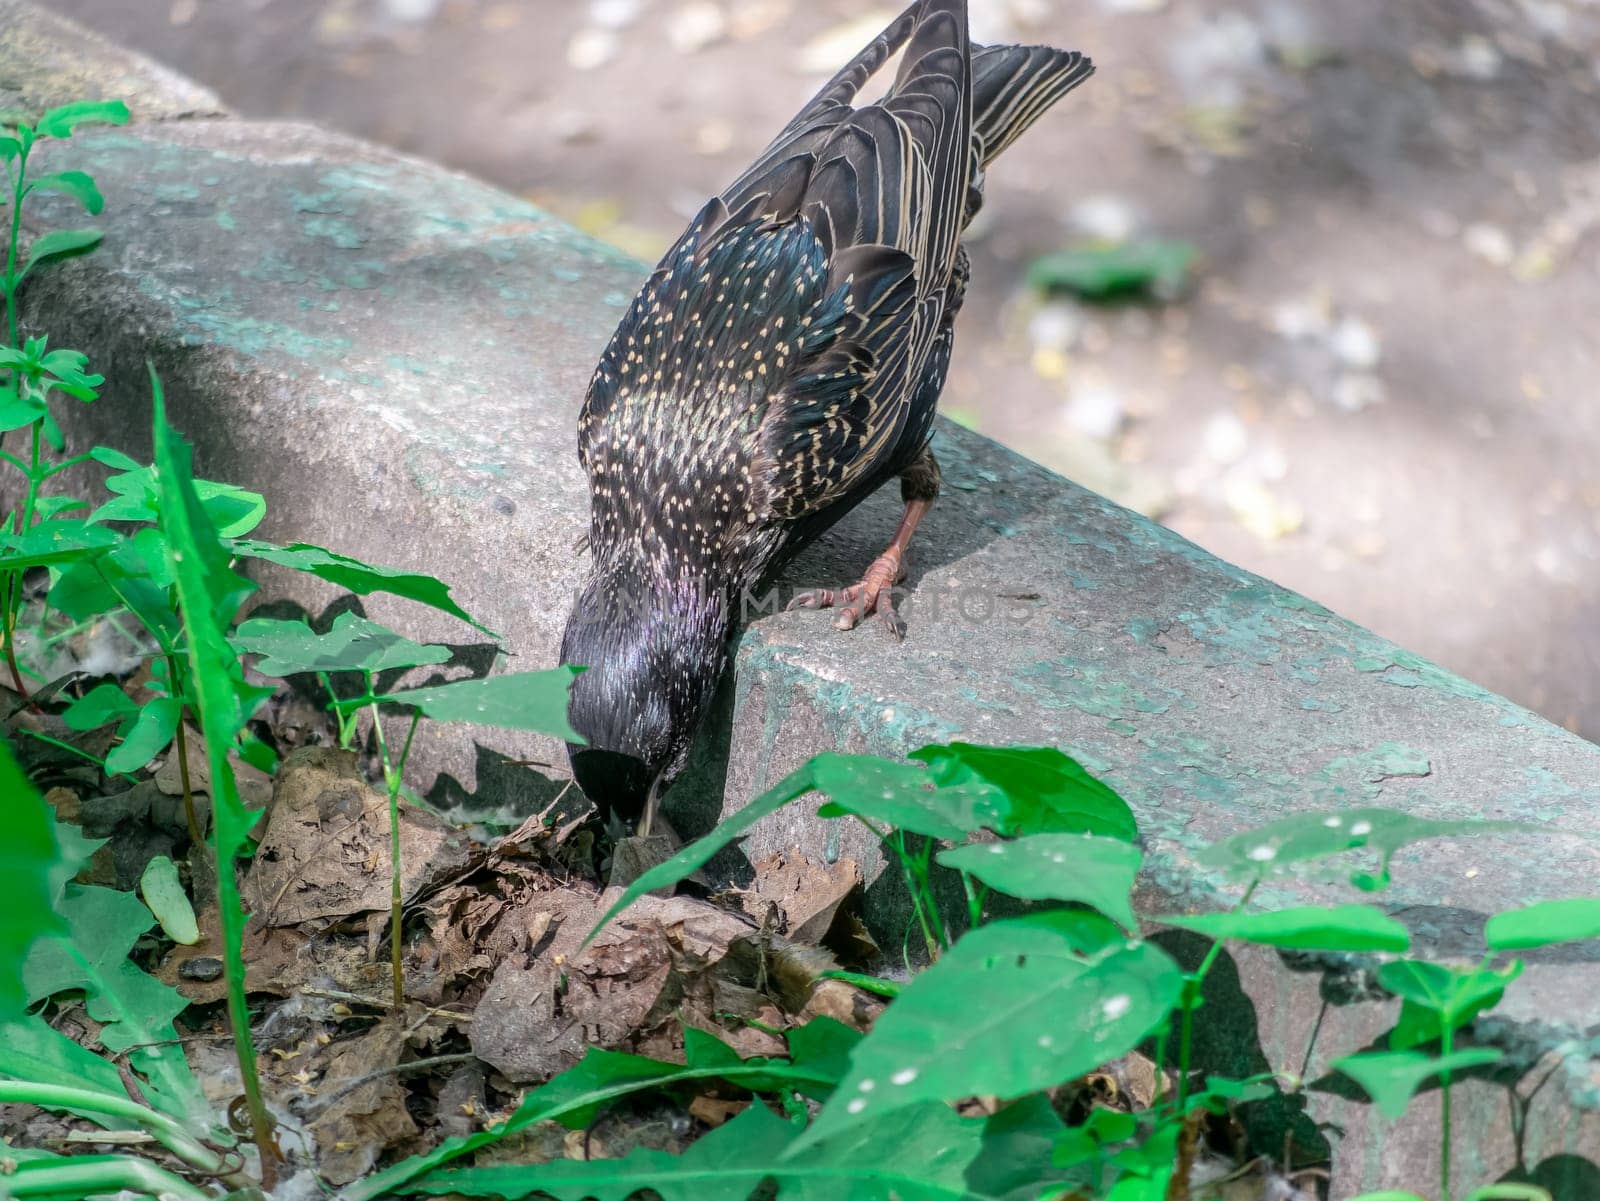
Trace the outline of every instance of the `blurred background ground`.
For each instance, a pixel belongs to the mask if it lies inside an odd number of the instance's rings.
[[[991,173],[944,411],[1199,542],[1593,738],[1600,730],[1600,413],[1592,393],[1600,373],[1600,2],[1575,0],[973,0],[974,37],[1081,47],[1100,72],[1012,149]],[[471,171],[554,209],[593,233],[652,260],[711,192],[728,182],[830,72],[893,16],[894,6],[818,0],[55,0],[56,9],[200,79],[243,115],[304,117]],[[1030,264],[1063,246],[1148,238],[1194,245],[1199,256],[1176,300],[1111,306],[1040,294],[1026,282]]]

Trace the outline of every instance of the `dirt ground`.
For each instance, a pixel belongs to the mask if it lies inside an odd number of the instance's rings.
[[[992,170],[945,412],[1162,521],[1201,543],[1590,736],[1600,735],[1600,412],[1592,396],[1600,355],[1600,7],[1591,0],[972,0],[975,37],[1082,47],[1100,72]],[[468,170],[548,205],[593,232],[652,258],[709,193],[727,182],[834,68],[892,16],[891,6],[816,0],[52,0],[56,8],[201,80],[245,115],[305,117]],[[1085,239],[1132,236],[1189,241],[1202,255],[1189,291],[1167,306],[1090,307],[1032,294],[1023,277],[1035,257]]]

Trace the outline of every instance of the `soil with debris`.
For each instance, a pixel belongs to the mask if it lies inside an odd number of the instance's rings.
[[[1600,408],[1589,402],[1600,346],[1580,325],[1600,299],[1600,10],[1581,0],[1239,0],[972,0],[977,39],[1047,41],[1089,51],[1100,72],[997,165],[973,243],[974,273],[944,410],[1200,542],[1590,736],[1600,734]],[[207,83],[244,114],[303,116],[479,173],[650,259],[710,192],[728,182],[827,74],[884,23],[896,6],[837,0],[165,0],[56,0],[54,7]],[[1192,243],[1202,255],[1191,291],[1168,306],[1101,307],[1031,295],[1023,281],[1030,260],[1080,239],[1150,236]]]

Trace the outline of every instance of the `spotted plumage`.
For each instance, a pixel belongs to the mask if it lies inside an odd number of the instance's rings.
[[[640,290],[599,361],[579,421],[579,455],[590,477],[592,570],[567,624],[562,661],[589,668],[574,683],[570,718],[588,746],[572,749],[573,772],[599,807],[628,817],[651,810],[658,790],[679,772],[722,672],[741,594],[761,587],[789,558],[886,481],[900,476],[908,511],[891,547],[853,588],[807,594],[801,604],[839,607],[843,627],[877,611],[897,634],[903,628],[887,600],[912,531],[938,490],[938,467],[927,447],[968,276],[960,235],[982,202],[983,171],[1033,120],[1092,71],[1082,55],[1040,47],[975,47],[969,44],[965,0],[918,0],[836,75],[733,184],[706,204]],[[902,48],[901,66],[883,99],[856,108],[854,101],[866,81]]]

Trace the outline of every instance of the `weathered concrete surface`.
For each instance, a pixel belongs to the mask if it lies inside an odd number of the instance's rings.
[[[748,631],[698,771],[668,802],[681,827],[704,825],[822,748],[893,753],[945,737],[1063,746],[1105,775],[1135,806],[1151,849],[1144,894],[1149,911],[1215,905],[1219,884],[1194,869],[1193,852],[1211,840],[1295,811],[1375,802],[1433,818],[1511,817],[1550,827],[1550,835],[1425,847],[1401,857],[1388,900],[1415,925],[1420,950],[1471,955],[1484,914],[1532,899],[1593,893],[1600,870],[1600,749],[975,436],[947,427],[938,435],[949,488],[917,545],[910,638],[896,646],[874,627],[839,636],[815,613],[761,617]],[[108,198],[104,248],[36,281],[24,311],[57,344],[85,348],[111,382],[73,431],[136,450],[148,445],[144,360],[161,370],[176,419],[194,438],[203,473],[262,489],[273,508],[264,536],[306,540],[450,579],[466,607],[503,634],[520,667],[551,664],[568,599],[584,567],[571,548],[585,526],[585,493],[573,450],[574,416],[591,366],[643,270],[527,205],[470,180],[308,128],[202,121],[83,135],[70,145],[72,165],[93,172]],[[1494,1036],[1527,1058],[1570,1056],[1533,1098],[1524,1151],[1570,1198],[1594,1179],[1572,1153],[1600,1159],[1600,1126],[1586,1036],[1600,1021],[1596,947],[1541,958],[1513,988]],[[1423,1109],[1390,1127],[1365,1106],[1318,1094],[1311,1112],[1338,1127],[1336,1197],[1385,1184],[1425,1187],[1436,1144]],[[1299,1069],[1325,981],[1258,954],[1238,961],[1243,990],[1227,1008],[1259,1063]],[[552,743],[435,727],[420,753],[448,778],[525,805],[548,787],[504,758],[560,758]],[[867,503],[793,571],[794,584],[852,579],[892,527],[895,497]],[[1456,1119],[1475,1139],[1459,1180],[1506,1172],[1517,1155],[1503,1090],[1468,1087]],[[1336,1004],[1322,1023],[1306,1077],[1382,1032],[1384,1013],[1374,1004]],[[785,846],[876,859],[847,829],[794,816],[757,828],[751,854]],[[468,641],[467,630],[398,604],[370,608],[416,636]],[[1328,888],[1285,884],[1262,893],[1268,904],[1333,895]],[[892,880],[871,890],[880,920],[897,911]]]
[[[213,92],[139,54],[123,48],[69,20],[19,0],[0,0],[0,110],[20,110],[31,114],[72,101],[123,99],[145,120],[221,114],[224,106]]]

